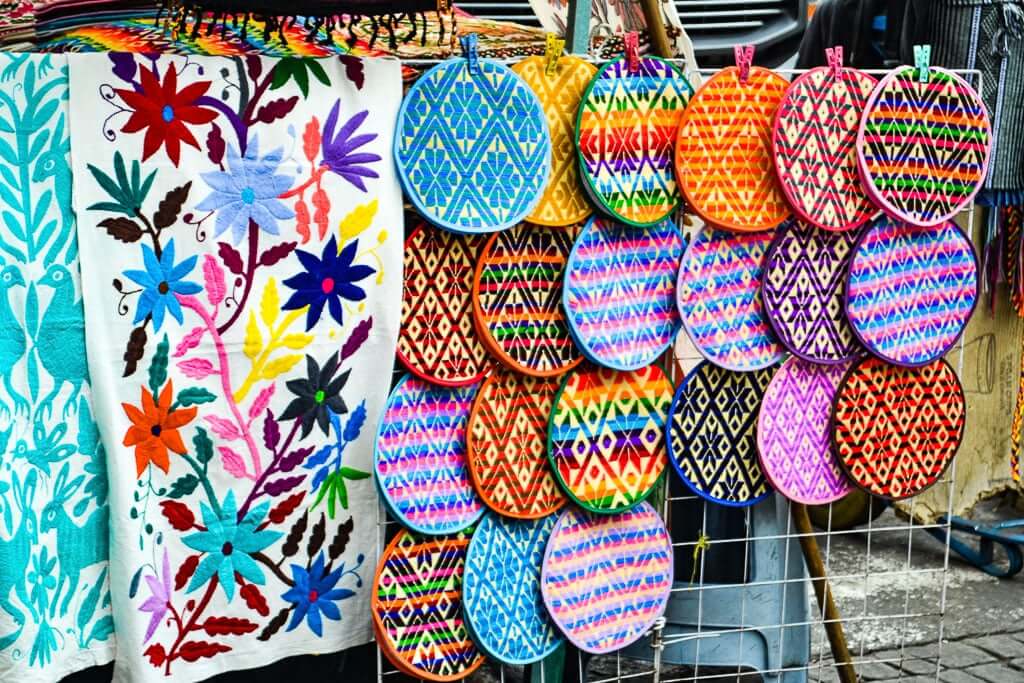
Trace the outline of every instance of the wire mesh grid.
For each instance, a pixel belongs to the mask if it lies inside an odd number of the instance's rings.
[[[573,648],[567,655],[563,673],[557,680],[538,664],[533,670],[489,662],[466,680],[483,683],[680,683],[698,681],[828,682],[839,680],[825,631],[826,616],[815,600],[799,549],[801,534],[793,525],[790,502],[774,495],[758,505],[777,505],[777,518],[786,520],[775,533],[757,533],[757,507],[724,508],[688,492],[669,471],[652,501],[667,524],[672,540],[676,578],[668,602],[696,598],[696,620],[685,633],[671,634],[667,617],[659,618],[645,639],[623,652],[593,658]],[[914,499],[896,514],[868,515],[864,527],[833,527],[835,504],[820,507],[823,524],[816,534],[831,591],[837,600],[855,670],[868,666],[887,665],[900,679],[940,678],[950,556],[950,519],[953,515],[956,458],[935,485],[947,499],[945,516],[933,523],[919,520]],[[701,650],[719,649],[718,657],[743,662],[744,643],[765,646],[766,666],[704,665]],[[759,579],[751,550],[773,543],[782,564],[781,577]],[[709,622],[705,615],[717,595],[740,596],[732,626]],[[670,353],[673,381],[677,382],[701,357],[682,339]],[[770,589],[782,596],[770,623],[747,624],[748,617]],[[415,680],[393,667],[377,646],[377,683]],[[378,556],[399,525],[378,505]],[[715,538],[708,531],[727,512],[737,533]],[[718,69],[688,69],[684,59],[669,59],[685,70],[695,85]],[[692,647],[687,663],[672,663],[665,653],[681,643]],[[675,217],[689,237],[701,226],[681,208]],[[977,70],[954,70],[982,94],[982,73]],[[964,369],[964,337],[950,354],[959,377]],[[976,219],[973,203],[958,217],[970,235]],[[928,586],[935,600],[912,600],[914,588]],[[925,643],[937,643],[937,650],[920,657],[913,648]],[[411,60],[402,62],[412,67],[427,67],[444,60]],[[788,617],[792,600],[807,605],[803,613]],[[708,557],[736,548],[713,568]],[[776,69],[790,80],[808,70]],[[787,647],[805,654],[787,665]],[[925,538],[929,530],[941,532],[944,542]],[[877,77],[889,72],[882,70],[864,70]],[[609,60],[589,58],[599,66]],[[734,650],[721,641],[736,642]]]

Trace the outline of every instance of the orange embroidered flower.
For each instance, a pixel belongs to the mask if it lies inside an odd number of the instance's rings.
[[[184,455],[187,451],[178,430],[195,418],[198,410],[194,407],[176,410],[170,410],[173,394],[172,382],[168,381],[155,402],[153,394],[145,386],[141,390],[141,409],[123,402],[122,407],[133,424],[126,432],[123,442],[124,446],[135,446],[135,456],[137,467],[137,476],[141,476],[148,464],[154,464],[166,473],[169,469],[168,449]]]

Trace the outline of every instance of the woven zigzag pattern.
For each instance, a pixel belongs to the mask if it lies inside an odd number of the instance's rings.
[[[764,270],[762,292],[764,311],[779,340],[797,356],[813,362],[834,363],[852,358],[861,347],[847,319],[844,307],[846,277],[855,246],[864,230],[858,229],[842,232],[825,232],[799,220],[789,220],[778,229],[767,256]]]
[[[545,549],[556,522],[556,516],[530,521],[506,519],[496,515],[488,515],[481,522],[474,533],[467,556],[463,593],[464,613],[475,641],[488,656],[506,664],[525,664],[541,660],[561,644],[562,638],[544,607],[540,586],[541,570]]]
[[[835,399],[832,437],[836,455],[855,484],[872,494],[898,500],[915,496],[936,482],[951,462],[962,440],[966,414],[965,395],[955,371],[943,358],[918,368],[897,367],[875,358],[865,358],[853,368],[840,388]]]
[[[533,209],[545,186],[550,171],[551,145],[545,116],[535,94],[507,66],[481,58],[479,75],[472,75],[464,58],[449,59],[421,76],[407,94],[400,112],[396,143],[396,159],[406,192],[426,220],[453,230],[465,232],[488,232],[517,224]]]
[[[776,490],[791,500],[813,505],[829,503],[845,496],[853,488],[831,451],[829,421],[835,393],[849,366],[844,364],[826,366],[813,363],[797,358],[789,358],[772,379],[763,398],[757,428],[758,449],[763,472]]]
[[[479,668],[484,659],[469,637],[462,615],[462,588],[467,547],[470,542],[471,530],[447,536],[429,537],[401,530],[384,551],[378,569],[372,606],[382,650],[397,667],[431,680],[456,680]]]
[[[542,572],[542,593],[551,617],[570,641],[584,652],[603,654],[623,648],[639,639],[665,610],[672,581],[672,550],[670,538],[660,517],[648,503],[643,503],[628,511],[612,515],[594,515],[570,506],[562,513],[549,541]]]
[[[673,65],[654,57],[640,58],[638,74],[630,74],[625,58],[615,60],[602,68],[594,79],[581,104],[577,132],[581,173],[595,202],[611,215],[629,224],[648,225],[664,220],[674,209],[680,198],[672,163],[672,155],[678,124],[692,92],[689,82]]]
[[[564,271],[574,242],[580,230],[580,225],[564,227],[541,227],[525,223],[491,236],[480,257],[474,293],[476,313],[483,341],[502,362],[512,369],[529,375],[550,376],[564,373],[583,359],[569,331],[562,307]]]
[[[423,224],[409,236],[405,244],[402,312],[397,354],[406,367],[419,376],[443,385],[472,383],[478,380],[486,367],[487,353],[474,330],[472,296],[474,273],[479,252],[485,242],[485,237],[455,234]]]
[[[739,506],[751,505],[763,499],[770,491],[758,458],[756,428],[762,397],[775,371],[774,367],[748,372],[733,372],[704,361],[691,371],[677,391],[671,410],[668,443],[670,456],[683,480],[699,495],[715,502]]]
[[[883,218],[874,223],[864,236],[851,261],[847,292],[846,310],[853,329],[867,348],[881,358],[900,365],[920,365],[937,359],[951,348],[967,323],[977,299],[978,281],[977,264],[972,246],[966,235],[952,222],[925,230]]]
[[[602,367],[568,374],[552,411],[549,435],[549,452],[558,480],[574,499],[586,508],[605,512],[626,509],[650,494],[666,465],[664,431],[672,394],[672,384],[660,366],[652,365],[636,371],[618,371]]]
[[[861,168],[869,190],[890,214],[914,224],[931,225],[950,218],[968,203],[980,187],[986,172],[991,142],[991,132],[984,105],[974,90],[958,76],[942,69],[932,68],[928,83],[920,83],[913,67],[905,67],[884,78],[867,106],[858,147]]]
[[[456,388],[439,387],[408,375],[391,393],[377,436],[375,465],[377,484],[397,520],[416,530],[428,533],[451,533],[466,528],[480,517],[484,509],[471,484],[466,464],[465,447],[466,427],[476,389],[475,385]]]
[[[773,150],[780,183],[790,204],[802,219],[826,230],[845,230],[854,228],[870,218],[876,209],[861,185],[857,166],[856,143],[861,115],[877,80],[856,69],[843,69],[837,79],[829,68],[817,68],[796,79],[789,88],[779,107],[773,137]]]
[[[568,225],[583,221],[592,211],[580,179],[575,142],[575,127],[581,100],[597,69],[592,64],[576,57],[566,56],[559,59],[554,76],[548,77],[545,70],[545,60],[539,56],[532,56],[512,66],[512,70],[524,80],[537,96],[543,108],[551,136],[552,158],[550,179],[538,204],[527,218],[530,223],[555,226]]]
[[[469,422],[467,437],[468,464],[474,486],[486,505],[500,514],[521,518],[537,518],[549,515],[564,505],[566,499],[554,478],[547,455],[547,433],[548,421],[559,385],[558,380],[534,378],[510,371],[493,373],[485,379],[478,393]]]
[[[687,107],[680,125],[676,153],[677,174],[682,180],[682,189],[690,206],[709,223],[736,231],[756,231],[774,228],[786,218],[790,211],[776,177],[771,148],[773,118],[788,84],[785,79],[771,71],[756,67],[751,69],[746,83],[740,83],[737,68],[731,67],[719,72],[702,86]]]

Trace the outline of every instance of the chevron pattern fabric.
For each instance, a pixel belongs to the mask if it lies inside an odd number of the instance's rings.
[[[844,68],[836,78],[830,68],[815,68],[793,81],[780,104],[773,131],[774,162],[782,189],[796,214],[803,220],[823,229],[839,231],[853,229],[867,221],[876,210],[861,184],[857,165],[856,144],[861,116],[877,80],[871,76],[855,69]]]
[[[944,358],[922,367],[908,368],[892,365],[870,356],[854,366],[840,387],[833,408],[832,437],[835,453],[852,481],[858,486],[873,495],[894,499],[904,499],[917,495],[937,482],[954,457],[963,437],[966,414],[965,394],[956,373]]]
[[[765,257],[772,240],[772,233],[736,234],[705,227],[692,240],[682,260],[676,293],[683,324],[695,346],[705,358],[724,368],[740,371],[756,370],[778,363],[785,352],[776,339],[764,312],[761,290]]]
[[[562,644],[563,638],[548,615],[541,593],[541,570],[546,546],[556,523],[556,517],[552,515],[538,520],[513,520],[490,514],[483,518],[475,531],[468,550],[463,588],[463,600],[465,619],[474,640],[487,656],[503,664],[524,665],[542,660]]]
[[[622,513],[610,515],[597,515],[572,507],[566,508],[559,517],[546,549],[541,582],[543,598],[551,617],[570,642],[583,651],[594,654],[605,654],[624,648],[642,637],[666,608],[673,577],[673,556],[670,538],[661,519],[650,504],[644,502]]]
[[[643,367],[655,361],[671,344],[679,328],[679,315],[675,302],[675,290],[680,261],[685,244],[682,235],[670,220],[645,228],[629,227],[602,217],[592,217],[577,239],[567,266],[564,289],[564,304],[573,335],[584,354],[593,361],[609,367],[626,370]]]
[[[762,398],[776,368],[770,367],[751,372],[731,371],[703,361],[688,374],[676,392],[671,409],[667,441],[670,458],[683,481],[696,493],[707,500],[730,506],[749,506],[762,500],[771,492],[759,462],[756,429]]]
[[[534,378],[511,371],[497,371],[487,377],[479,389],[469,420],[467,435],[467,459],[473,485],[485,504],[497,513],[510,517],[532,519],[550,515],[565,504],[566,498],[556,482],[547,455],[547,434],[548,422],[560,383],[557,379]]]
[[[606,368],[590,368],[572,371],[564,380],[551,414],[549,433],[549,455],[558,481],[574,500],[586,509],[601,512],[621,511],[646,498],[653,491],[666,465],[664,431],[672,395],[672,385],[661,366],[651,365],[636,371],[619,371]]]
[[[950,219],[970,202],[980,188],[986,175],[991,145],[991,129],[984,103],[966,81],[949,71],[933,67],[927,84],[919,82],[914,67],[901,67],[884,77],[867,104],[858,138],[858,157],[865,184],[873,199],[893,217],[918,225],[934,225]]]
[[[411,372],[434,383],[446,386],[466,385],[479,381],[487,366],[487,352],[474,330],[472,296],[475,267],[486,237],[456,234],[423,224],[412,232],[406,240],[403,261],[404,272],[401,323],[397,351],[398,357]]]
[[[472,641],[463,620],[462,595],[466,555],[472,533],[471,529],[449,536],[431,537],[401,530],[383,552],[377,570],[371,607],[381,650],[395,666],[405,673],[430,681],[459,681],[480,667],[485,659]]]
[[[520,76],[537,96],[544,111],[551,138],[551,175],[540,201],[527,218],[529,222],[538,225],[562,226],[582,222],[590,215],[592,209],[581,183],[575,141],[575,128],[582,97],[597,71],[595,66],[577,57],[564,56],[559,59],[553,75],[547,76],[544,57],[535,56],[527,58],[511,67],[513,72]]]
[[[479,257],[473,292],[475,315],[480,336],[486,347],[509,368],[525,374],[547,377],[563,374],[584,359],[572,339],[562,306],[563,286],[566,263],[581,226],[545,227],[523,223],[509,230],[492,235]]]
[[[954,344],[969,320],[978,297],[978,271],[977,260],[970,240],[956,224],[948,222],[933,228],[923,229],[881,217],[865,233],[851,260],[846,296],[846,311],[853,330],[868,349],[883,359],[899,365],[920,365],[932,362],[946,353]]]
[[[791,213],[774,170],[771,143],[774,116],[789,83],[771,70],[755,67],[751,69],[746,83],[740,83],[738,69],[731,67],[719,72],[705,83],[693,97],[680,122],[675,163],[682,190],[690,207],[707,222],[725,229],[744,232],[773,229]]]
[[[551,143],[544,111],[534,92],[508,68],[493,60],[479,59],[480,74],[473,76],[464,58],[452,58],[424,73],[407,93],[400,110],[395,142],[395,157],[404,190],[421,215],[431,223],[450,230],[469,233],[490,232],[511,227],[529,215],[540,200],[551,170]]]
[[[762,470],[777,492],[792,500],[810,505],[826,504],[840,499],[852,490],[852,486],[831,451],[829,424],[834,395],[850,364],[822,365],[792,357],[782,365],[769,384],[760,407],[757,429],[757,442]]]
[[[859,228],[843,232],[826,232],[799,220],[791,219],[777,230],[766,258],[761,292],[765,314],[780,342],[796,356],[815,363],[837,363],[852,359],[862,348],[849,323],[844,309],[846,277],[855,246],[865,229]]]
[[[595,203],[611,217],[631,225],[652,225],[668,217],[678,204],[680,198],[672,163],[673,147],[680,118],[692,94],[692,87],[682,73],[673,65],[655,57],[640,57],[638,74],[630,74],[625,57],[615,60],[602,67],[584,95],[576,128],[581,174]]]
[[[484,509],[471,484],[466,462],[465,446],[467,422],[477,386],[450,388],[436,386],[407,374],[391,393],[378,430],[375,452],[375,475],[380,492],[395,518],[409,528],[422,533],[437,534],[453,533],[466,528],[478,520]]]

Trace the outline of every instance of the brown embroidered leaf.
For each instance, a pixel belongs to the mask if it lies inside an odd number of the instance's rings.
[[[329,559],[334,560],[341,556],[344,552],[350,539],[351,534],[354,528],[353,518],[349,517],[347,521],[340,525],[328,549]]]
[[[117,240],[127,243],[132,243],[138,241],[143,235],[143,229],[134,221],[125,217],[113,217],[100,221],[99,226],[104,228],[109,235]]]
[[[178,656],[188,662],[194,662],[202,658],[210,658],[220,653],[230,652],[232,648],[224,644],[205,641],[189,641],[184,643],[179,647]]]
[[[298,96],[293,96],[288,98],[283,98],[272,100],[259,108],[257,115],[257,120],[268,124],[285,117],[292,111],[298,100]]]
[[[351,357],[360,349],[364,342],[368,339],[369,333],[373,325],[373,316],[359,322],[353,330],[341,349],[341,355],[340,359],[342,362]]]
[[[286,539],[285,543],[282,547],[282,552],[285,557],[290,557],[295,555],[298,551],[300,542],[306,530],[308,523],[308,510],[295,522]]]
[[[250,583],[244,585],[241,589],[240,594],[248,607],[264,617],[269,616],[269,608],[266,600],[256,585]]]
[[[147,336],[144,323],[138,327],[134,328],[130,334],[128,343],[123,358],[125,362],[125,369],[122,377],[128,377],[134,374],[137,369],[138,363],[144,355]]]
[[[217,617],[208,617],[204,622],[202,628],[209,636],[228,635],[242,635],[250,633],[254,631],[258,628],[257,624],[243,618],[227,617]]]
[[[244,272],[244,264],[241,256],[237,250],[228,243],[222,242],[218,244],[218,253],[222,261],[231,273],[241,276]]]
[[[163,229],[172,225],[176,222],[182,207],[187,199],[191,186],[191,180],[183,185],[174,188],[167,193],[164,199],[160,201],[157,211],[153,218],[154,226],[158,229]]]
[[[362,59],[346,55],[338,57],[345,67],[346,77],[356,85],[357,89],[362,90],[364,83],[364,67]]]
[[[164,515],[175,530],[182,531],[188,531],[195,525],[195,518],[193,512],[184,504],[176,501],[166,500],[160,503]]]
[[[314,446],[300,447],[293,451],[282,459],[279,464],[279,471],[283,473],[290,472],[303,463],[314,451]]]
[[[283,477],[267,482],[265,486],[265,491],[269,496],[274,497],[281,495],[293,489],[305,480],[305,475],[291,477]]]
[[[313,558],[320,550],[323,545],[325,538],[325,533],[326,517],[322,512],[319,520],[314,526],[308,544],[307,551],[308,557]]]
[[[262,73],[262,60],[258,55],[250,54],[245,57],[247,72],[251,80],[256,81]]]
[[[195,571],[198,565],[200,557],[197,553],[187,557],[176,573],[175,578],[175,590],[179,590],[183,589]]]
[[[269,248],[261,254],[259,261],[260,266],[272,266],[289,255],[297,246],[296,242],[285,242],[273,246]]]
[[[226,144],[220,128],[216,123],[211,123],[211,129],[206,137],[207,155],[210,161],[215,165],[219,165],[223,159],[226,149]]]
[[[267,625],[258,637],[258,640],[263,641],[268,641],[286,622],[291,608],[283,608]]]
[[[305,492],[300,492],[288,497],[273,508],[268,515],[271,522],[275,524],[281,524],[301,503],[305,497]]]

